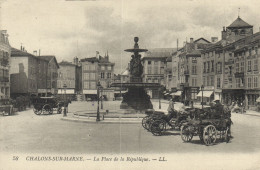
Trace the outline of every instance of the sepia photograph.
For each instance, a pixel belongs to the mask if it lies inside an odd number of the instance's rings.
[[[47,170],[60,169],[65,170],[136,169],[145,170],[156,169],[199,170],[260,170],[260,4],[259,0],[142,0],[0,0],[0,170]]]

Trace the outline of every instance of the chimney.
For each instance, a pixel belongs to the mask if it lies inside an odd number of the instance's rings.
[[[96,57],[98,60],[99,56],[99,51],[96,51]]]
[[[218,41],[218,37],[211,37],[211,41],[214,43]]]
[[[194,39],[192,38],[190,38],[190,43],[193,43],[194,41]]]
[[[22,44],[20,49],[22,52],[23,49]]]
[[[39,57],[40,55],[41,50],[39,48]]]
[[[227,36],[227,33],[225,27],[223,27],[223,31],[221,32],[222,34],[222,40],[226,40]]]
[[[107,50],[107,57],[106,55],[107,61],[108,63],[109,60],[109,55]]]
[[[33,53],[36,57],[37,55],[37,50],[33,51]]]

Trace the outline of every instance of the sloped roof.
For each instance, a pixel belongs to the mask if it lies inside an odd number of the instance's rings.
[[[194,41],[195,43],[201,40],[205,41],[207,43],[211,43],[211,42],[202,37]]]
[[[128,76],[129,74],[129,70],[127,68],[125,71],[120,74],[123,76]]]
[[[145,51],[144,58],[148,57],[155,58],[167,58],[172,56],[172,52],[173,53],[178,49],[174,48],[151,48],[153,49],[148,49],[148,50],[146,53]]]
[[[11,56],[28,56],[37,57],[32,54],[25,51],[20,50],[12,47],[11,50]]]
[[[65,61],[63,61],[58,64],[60,65],[64,65],[77,66],[71,62]]]
[[[239,17],[232,23],[232,24],[227,27],[228,28],[246,28],[244,27],[249,28],[254,26],[250,25],[244,21]]]
[[[99,60],[95,57],[89,57],[91,58],[87,58],[81,59],[81,62],[99,62]]]
[[[41,55],[43,56],[38,56],[39,58],[45,60],[49,62],[50,62],[53,58],[57,66],[58,69],[59,67],[59,65],[57,61],[55,56],[53,55]]]

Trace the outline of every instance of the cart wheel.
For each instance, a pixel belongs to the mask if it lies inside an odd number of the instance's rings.
[[[216,140],[217,136],[217,131],[215,127],[216,126],[210,125],[209,125],[205,127],[203,133],[203,140],[206,145],[209,146],[214,144]]]
[[[50,105],[47,104],[43,106],[42,110],[43,114],[52,114],[53,112],[53,110]]]
[[[149,120],[149,116],[147,116],[143,118],[142,121],[142,126],[147,130],[148,130],[147,123],[148,118]]]
[[[229,127],[227,127],[225,135],[225,140],[227,144],[230,140],[231,136],[231,131]]]
[[[41,114],[41,110],[35,109],[37,108],[33,108],[33,110],[36,115],[40,115]]]
[[[153,118],[149,117],[146,121],[146,126],[148,131],[150,132],[151,130],[151,126],[152,124],[155,120]]]
[[[157,120],[155,121],[151,124],[150,129],[153,135],[157,136],[161,136],[163,131],[165,130],[166,126],[166,125],[165,121],[161,120]]]
[[[192,132],[190,131],[189,126],[185,125],[186,126],[182,126],[181,131],[181,137],[184,142],[188,142],[192,140],[193,136]]]

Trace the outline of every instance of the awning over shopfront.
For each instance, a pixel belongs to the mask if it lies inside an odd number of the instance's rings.
[[[259,102],[260,104],[260,98],[259,96],[256,100],[256,102]]]
[[[176,96],[181,96],[182,91],[176,91],[178,92],[174,92],[169,95]]]
[[[120,91],[116,91],[113,93],[117,94],[120,94]],[[126,91],[121,91],[121,94],[128,92]]]
[[[213,93],[213,91],[203,91],[203,97],[208,97],[209,98]],[[197,96],[198,97],[202,97],[202,91],[200,91]]]
[[[75,94],[75,93],[74,89],[66,89],[66,94]],[[58,89],[58,94],[65,94],[65,90],[63,89]]]
[[[83,94],[97,94],[97,90],[83,90]]]
[[[166,93],[163,95],[168,95],[170,93]]]

